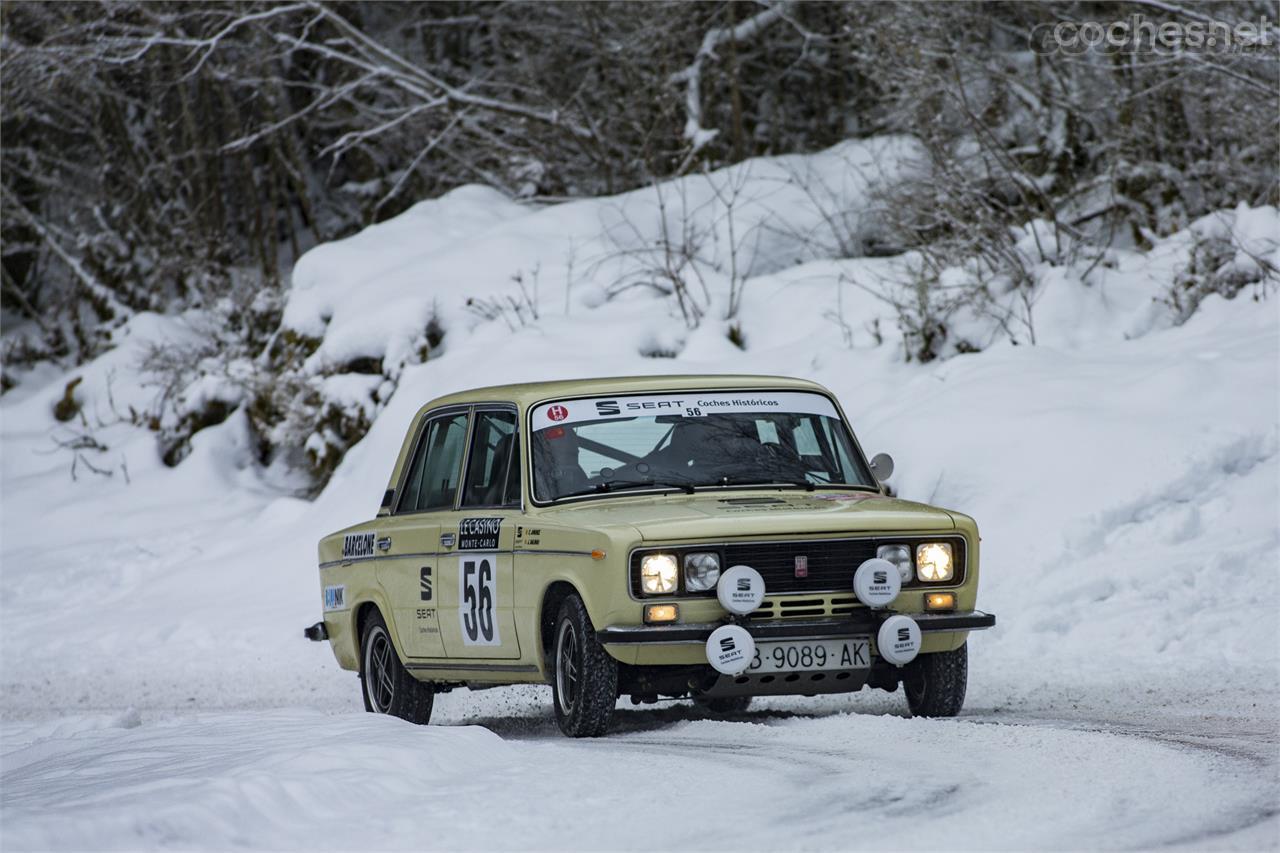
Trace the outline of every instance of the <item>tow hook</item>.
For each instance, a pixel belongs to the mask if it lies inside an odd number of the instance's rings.
[[[322,621],[304,629],[304,637],[311,641],[318,642],[327,640],[329,637],[325,623]]]

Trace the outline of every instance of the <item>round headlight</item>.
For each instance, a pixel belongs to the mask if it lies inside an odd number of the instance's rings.
[[[903,544],[883,545],[878,547],[876,556],[891,563],[897,568],[903,585],[912,580],[913,568],[910,546]]]
[[[919,580],[929,582],[940,582],[952,580],[954,576],[954,564],[952,547],[950,543],[925,543],[917,546],[916,553],[916,569]]]
[[[684,567],[686,586],[687,591],[707,591],[715,588],[720,575],[720,563],[718,554],[711,552],[695,552],[684,555]]]
[[[675,592],[678,586],[678,570],[676,558],[671,554],[658,553],[644,556],[641,562],[640,577],[641,591],[647,594],[667,594]]]

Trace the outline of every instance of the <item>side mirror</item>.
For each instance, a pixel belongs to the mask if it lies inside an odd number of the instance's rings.
[[[875,477],[881,482],[887,481],[892,475],[894,470],[894,462],[891,456],[885,453],[879,453],[870,460],[870,464],[871,470]]]

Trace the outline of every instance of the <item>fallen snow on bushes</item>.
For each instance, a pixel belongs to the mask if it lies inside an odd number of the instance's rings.
[[[174,469],[160,463],[152,434],[128,421],[154,398],[137,365],[150,343],[187,341],[200,318],[142,315],[130,321],[115,350],[65,376],[44,370],[0,399],[0,716],[0,841],[7,850],[181,848],[1050,848],[1277,847],[1277,669],[1280,664],[1280,493],[1280,323],[1275,295],[1248,288],[1232,301],[1210,296],[1183,326],[1161,299],[1197,241],[1225,227],[1241,245],[1233,264],[1280,263],[1278,211],[1241,206],[1140,250],[1113,250],[1096,264],[1038,260],[1033,346],[1009,344],[989,316],[956,316],[955,333],[983,350],[922,365],[907,362],[884,287],[910,272],[911,258],[846,258],[840,243],[868,233],[867,186],[904,167],[905,142],[888,139],[804,158],[776,158],[619,197],[531,210],[481,188],[464,188],[346,240],[319,247],[299,262],[283,325],[314,340],[317,376],[358,359],[382,360],[383,373],[324,376],[325,398],[377,418],[314,503],[282,494],[278,473],[261,471],[243,412],[195,435],[190,456]],[[434,396],[477,385],[578,376],[753,371],[815,378],[838,393],[866,450],[894,454],[896,492],[974,515],[983,532],[980,606],[999,614],[998,628],[972,637],[968,712],[956,721],[904,720],[901,695],[770,699],[737,721],[709,721],[688,705],[620,711],[617,737],[584,744],[558,738],[544,688],[459,691],[438,698],[436,727],[420,729],[361,713],[355,676],[338,670],[327,648],[299,639],[321,608],[313,550],[318,536],[374,513],[411,413]],[[672,299],[635,278],[654,269],[653,240],[682,229],[686,210],[697,214],[710,307],[698,328],[689,329]],[[467,301],[517,294],[516,274],[536,297],[537,317],[484,319]],[[727,338],[728,245],[739,245],[742,350]],[[56,424],[50,411],[75,376],[88,423]],[[409,355],[433,315],[446,327],[445,345],[424,364]],[[66,449],[88,432],[103,447]],[[735,192],[733,241],[723,199]]]
[[[317,247],[298,261],[281,327],[321,342],[307,363],[315,373],[362,358],[381,359],[389,373],[409,362],[429,319],[437,314],[450,330],[462,330],[480,320],[467,306],[517,294],[516,276],[525,284],[528,315],[581,315],[622,293],[614,314],[635,314],[637,300],[651,310],[655,304],[651,287],[669,287],[660,270],[680,268],[702,300],[700,279],[719,295],[732,271],[743,280],[849,250],[869,230],[870,191],[908,170],[917,148],[905,138],[846,143],[816,155],[765,158],[609,198],[582,200],[552,207],[523,207],[484,187],[463,187],[342,241]],[[665,307],[648,315],[640,325],[652,328],[671,320]]]

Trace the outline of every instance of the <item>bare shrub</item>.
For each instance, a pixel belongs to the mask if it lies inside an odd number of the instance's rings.
[[[667,197],[672,188],[655,182],[652,187],[656,210],[657,238],[651,238],[645,224],[637,221],[625,211],[620,211],[617,221],[604,229],[604,237],[614,247],[592,265],[591,273],[599,271],[607,263],[622,261],[624,273],[606,287],[608,297],[613,298],[626,291],[638,287],[649,288],[674,298],[686,328],[696,329],[709,307],[712,296],[701,268],[708,265],[702,254],[710,238],[710,227],[699,221],[700,209],[690,209],[687,184],[682,181],[673,185],[679,194],[678,206]]]
[[[539,318],[539,267],[535,266],[530,272],[527,283],[523,270],[512,275],[511,280],[516,286],[516,293],[512,293],[483,297],[468,297],[465,303],[466,311],[486,321],[501,319],[511,331],[535,323]]]
[[[1245,288],[1251,288],[1253,300],[1259,301],[1280,283],[1280,272],[1268,259],[1247,252],[1228,234],[1211,233],[1207,234],[1195,233],[1187,265],[1177,273],[1160,300],[1173,309],[1175,324],[1186,323],[1207,296],[1217,294],[1226,299],[1235,299]]]

